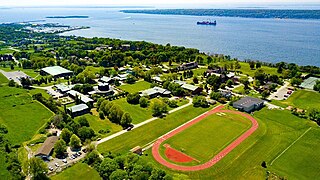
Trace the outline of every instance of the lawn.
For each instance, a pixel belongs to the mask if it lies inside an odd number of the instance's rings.
[[[119,125],[117,125],[109,121],[108,119],[102,120],[98,117],[98,113],[92,109],[93,115],[89,114],[84,115],[88,121],[90,125],[91,128],[97,133],[101,135],[101,137],[105,137],[114,133],[122,130],[122,127]],[[108,133],[99,133],[100,130],[104,130]]]
[[[198,68],[193,70],[192,70],[194,74],[194,75],[198,76],[202,76],[203,74],[207,69],[208,68]]]
[[[319,128],[314,128],[309,131],[300,139],[276,160],[275,159],[274,163],[272,167],[284,176],[288,176],[294,179],[312,179],[316,177],[320,177],[320,170],[319,166],[320,162],[320,154],[315,152],[314,150],[320,150],[320,132]]]
[[[137,124],[153,117],[152,114],[152,112],[149,107],[145,108],[140,107],[140,105],[139,104],[135,105],[129,104],[126,100],[126,98],[122,98],[114,101],[113,102],[121,107],[124,112],[128,112],[131,116],[133,120],[132,124]]]
[[[250,121],[243,117],[239,115],[233,114],[228,114],[221,116],[214,114],[204,119],[198,123],[180,133],[164,142],[164,144],[168,144],[172,147],[187,154],[203,163],[211,159],[224,148],[247,130],[251,125]]]
[[[2,107],[0,113],[0,122],[6,125],[8,129],[9,133],[8,133],[7,137],[12,144],[19,144],[30,139],[34,135],[35,135],[40,128],[44,125],[53,114],[50,111],[37,101],[33,101],[31,96],[27,92],[26,90],[17,88],[13,88],[6,86],[0,87],[0,107]]]
[[[145,90],[150,88],[151,83],[144,81],[139,81],[134,84],[129,84],[121,85],[119,88],[130,93],[135,93],[140,91]]]
[[[0,84],[8,83],[8,79],[1,73],[0,74]]]
[[[320,93],[312,91],[304,90],[299,90],[295,92],[286,100],[280,101],[278,101],[279,104],[279,102],[285,105],[289,105],[307,110],[313,108],[319,108],[320,106]]]
[[[100,177],[98,172],[94,169],[88,166],[87,164],[83,163],[80,162],[58,174],[54,176],[50,177],[53,180],[89,180],[87,179],[94,180],[101,180],[102,178]]]
[[[135,146],[139,146],[143,147],[148,143],[155,140],[159,137],[171,130],[192,119],[205,112],[211,108],[196,108],[191,106],[187,106],[189,107],[184,108],[165,117],[161,119],[158,119],[138,128],[134,129],[131,131],[115,138],[109,141],[103,143],[98,146],[98,150],[102,153],[112,152],[115,153],[126,153]]]
[[[300,175],[296,177],[294,170],[299,165],[293,164],[296,160],[292,157],[286,159],[286,167],[281,167],[287,170],[285,173],[282,169],[277,169],[277,163],[281,163],[281,158],[274,165],[270,167],[270,163],[285,149],[310,127],[318,128],[312,121],[299,118],[293,115],[289,111],[273,110],[269,110],[265,108],[253,114],[259,123],[259,127],[256,132],[238,146],[219,162],[210,168],[201,171],[193,172],[183,172],[173,171],[157,163],[153,158],[151,154],[151,149],[145,152],[145,158],[156,166],[166,170],[171,174],[182,173],[187,175],[192,179],[266,179],[266,171],[270,171],[279,175],[284,176],[288,179],[308,179],[308,174],[313,175],[317,174],[319,172],[318,159],[317,154],[315,158],[316,160],[314,163],[309,160],[311,155],[316,153],[314,148],[319,148],[319,142],[315,136],[307,142],[311,142],[314,141],[314,146],[296,151],[300,156],[301,159],[307,158],[303,164],[310,163],[308,164],[314,168],[309,168],[305,167],[306,172],[301,171],[299,170]],[[268,168],[265,169],[260,166],[263,161],[266,161]]]

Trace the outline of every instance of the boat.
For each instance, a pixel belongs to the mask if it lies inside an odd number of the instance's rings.
[[[198,21],[197,24],[198,25],[214,25],[214,27],[217,23],[216,24],[216,20],[214,21],[200,21],[202,22]]]

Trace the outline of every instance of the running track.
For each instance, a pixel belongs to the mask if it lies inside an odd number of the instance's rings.
[[[229,153],[254,132],[257,130],[258,126],[258,122],[251,116],[247,114],[238,111],[226,110],[222,110],[223,106],[221,105],[203,114],[188,122],[168,133],[159,138],[154,144],[152,148],[152,153],[155,159],[161,164],[171,169],[183,171],[196,171],[206,169],[212,166],[218,162]],[[218,112],[223,112],[237,114],[244,116],[252,122],[252,124],[251,128],[244,133],[234,141],[221,151],[219,153],[206,163],[194,166],[189,166],[177,165],[170,162],[169,162],[162,157],[159,152],[160,145],[166,140],[170,138],[188,128],[202,120],[208,116],[216,113]]]

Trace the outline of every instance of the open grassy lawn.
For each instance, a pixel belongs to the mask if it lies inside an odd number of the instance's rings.
[[[282,175],[288,177],[292,179],[313,179],[316,177],[320,177],[320,166],[319,168],[320,160],[320,154],[315,151],[320,149],[320,132],[319,128],[313,128],[305,134],[294,144],[284,153],[276,160],[274,162],[272,167]]]
[[[6,48],[1,48],[0,50],[0,54],[11,54],[15,51],[14,50]]]
[[[53,114],[46,108],[37,101],[33,101],[31,96],[27,92],[26,90],[17,88],[13,88],[6,86],[0,87],[0,107],[2,107],[0,113],[0,122],[6,125],[9,132],[7,137],[12,144],[22,143],[23,142],[30,139],[34,135],[35,135],[38,129],[42,127]]]
[[[202,76],[203,74],[207,69],[208,68],[198,68],[194,70],[192,70],[194,74],[194,75],[198,76]]]
[[[0,74],[0,84],[7,83],[8,83],[8,79],[1,73]]]
[[[42,94],[42,96],[48,99],[50,97],[51,97],[46,91],[46,90],[34,88],[35,89],[31,89],[27,91],[29,92],[31,96],[35,94],[40,93]]]
[[[88,121],[90,125],[91,128],[97,133],[101,135],[101,137],[105,137],[114,133],[122,130],[122,127],[111,122],[107,119],[102,120],[98,117],[98,113],[95,111],[93,111],[93,114],[95,115],[88,114],[84,115]],[[107,132],[105,133],[99,133],[100,130],[104,130]]]
[[[80,162],[58,174],[54,176],[50,177],[53,180],[93,180],[101,180],[101,178],[96,170],[88,166],[87,164],[83,163]]]
[[[304,90],[298,90],[292,94],[287,100],[279,101],[277,102],[286,105],[290,105],[296,107],[308,110],[308,109],[315,108],[320,108],[320,93],[312,91]]]
[[[140,107],[140,105],[139,104],[135,105],[129,104],[126,100],[126,98],[122,98],[114,101],[113,102],[121,107],[124,112],[128,112],[131,116],[133,120],[133,122],[131,123],[136,124],[142,122],[153,117],[151,109],[149,107],[145,108]]]
[[[117,153],[127,153],[128,151],[136,146],[144,146],[148,143],[155,140],[159,137],[173,129],[186,122],[205,112],[211,108],[195,108],[191,106],[187,106],[189,107],[184,108],[165,117],[161,119],[158,119],[138,128],[134,129],[131,131],[99,145],[98,148],[99,152],[104,153],[110,152]]]
[[[272,166],[269,165],[277,156],[291,144],[310,127],[318,128],[313,122],[293,116],[289,111],[273,110],[269,110],[265,108],[253,114],[259,123],[259,127],[258,130],[220,161],[212,167],[205,170],[194,172],[181,172],[173,171],[161,165],[154,160],[151,153],[151,150],[144,152],[149,155],[144,157],[155,165],[166,170],[172,174],[181,173],[188,175],[192,179],[266,179],[266,171],[270,171],[279,175],[285,176],[289,179],[308,179],[307,173],[314,175],[319,172],[318,160],[315,161],[315,164],[309,164],[309,166],[313,166],[315,168],[310,168],[306,173],[299,170],[300,176],[296,177],[294,170],[297,165],[292,165],[297,160],[291,160],[296,157],[286,158],[287,163],[285,168],[288,172],[282,172],[282,170],[276,168],[281,159]],[[298,157],[301,159],[307,158],[305,163],[311,162],[310,157],[311,153],[316,154],[315,150],[311,147],[317,148],[318,146],[305,147],[308,149],[306,154],[303,149],[295,151],[302,157]],[[262,168],[261,165],[262,161],[266,161],[268,168],[266,169]],[[314,137],[307,142],[318,143],[317,137]]]
[[[164,142],[164,144],[168,144],[172,147],[187,154],[203,163],[211,159],[224,148],[233,141],[239,136],[247,130],[251,125],[250,121],[243,117],[239,115],[233,114],[227,114],[223,116],[219,116],[215,114],[204,119],[198,123],[180,133]]]
[[[145,90],[150,88],[151,83],[144,81],[139,81],[134,84],[129,84],[121,85],[119,88],[130,93],[135,93],[140,91]]]

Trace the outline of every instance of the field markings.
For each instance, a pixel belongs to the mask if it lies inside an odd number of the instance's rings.
[[[291,147],[300,139],[308,132],[313,128],[311,127],[308,129],[301,135],[293,142],[284,150],[269,164],[271,165],[279,158]]]

